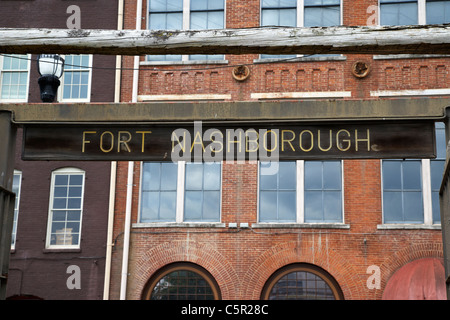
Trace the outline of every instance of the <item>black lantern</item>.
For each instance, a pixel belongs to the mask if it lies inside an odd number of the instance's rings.
[[[40,87],[41,97],[41,101],[50,103],[54,101],[56,96],[57,90],[60,84],[59,78],[62,76],[64,67],[64,60],[61,56],[53,54],[43,54],[39,56],[37,61],[38,65],[38,71],[41,76],[38,81]]]

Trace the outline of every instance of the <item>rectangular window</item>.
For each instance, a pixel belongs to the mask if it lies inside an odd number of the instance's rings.
[[[297,184],[296,179],[296,162],[291,161],[289,162],[279,162],[277,171],[274,175],[273,168],[276,163],[264,162],[260,162],[259,200],[259,220],[262,222],[296,222],[297,218],[296,201],[296,188]]]
[[[450,23],[450,1],[446,1],[426,0],[426,24],[443,24]]]
[[[341,13],[340,0],[261,0],[261,26],[300,27],[320,27],[337,26],[341,24]],[[261,58],[267,58],[288,59],[297,57],[297,55],[269,55],[263,54]]]
[[[217,29],[223,29],[225,25],[225,0],[149,0],[148,30],[194,30]],[[200,60],[223,60],[225,56],[221,55],[147,55],[147,61],[177,61]]]
[[[259,168],[259,222],[294,223],[343,223],[342,161],[288,161],[286,162],[261,162]]]
[[[28,102],[28,97],[29,70],[30,66],[29,55],[24,54],[24,55],[17,54],[15,55],[0,55],[0,102]]]
[[[417,0],[380,0],[380,25],[413,25],[418,24],[418,4]]]
[[[304,169],[305,211],[305,222],[342,222],[342,184],[341,161],[305,161]]]
[[[340,0],[304,0],[304,20],[303,27],[311,27],[324,26],[322,27],[336,26],[340,25],[341,18],[340,17]]]
[[[384,223],[424,223],[424,211],[422,189],[422,181],[421,160],[385,160],[382,162],[383,178],[383,201]]]
[[[142,168],[140,214],[139,223],[165,222],[220,222],[221,198],[221,163],[186,163],[182,161],[175,163],[144,162]]]
[[[185,180],[184,217],[184,221],[188,222],[189,221],[220,221],[220,198],[221,176],[221,166],[217,163],[186,163]]]
[[[92,55],[67,55],[64,57],[65,61],[64,71],[61,81],[59,97],[59,101],[66,102],[90,102],[91,82]]]
[[[418,24],[422,25],[427,24],[444,24],[450,22],[450,1],[436,0],[380,0],[380,25],[413,25]]]
[[[422,224],[425,226],[438,225],[441,223],[439,193],[445,164],[446,154],[445,127],[443,123],[437,122],[435,124],[437,157],[434,159],[410,160],[382,160],[383,223],[388,224]]]
[[[15,247],[16,238],[17,232],[17,227],[19,210],[21,191],[21,187],[22,173],[19,171],[15,170],[14,173],[13,182],[13,186],[12,191],[16,194],[14,211],[13,224],[12,235],[11,248],[14,249]]]
[[[80,243],[82,213],[83,207],[84,181],[84,172],[78,169],[61,169],[53,172],[52,177],[50,204],[49,225],[48,229],[47,248],[67,247],[65,248],[79,247]]]
[[[170,221],[176,221],[177,180],[177,175],[178,169],[176,163],[159,163],[147,162],[143,164],[142,171],[142,193],[141,216],[141,222]]]

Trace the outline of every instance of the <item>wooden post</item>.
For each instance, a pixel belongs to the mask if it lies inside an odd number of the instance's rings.
[[[6,287],[8,275],[9,261],[11,246],[11,240],[13,223],[15,195],[12,191],[15,156],[16,132],[16,127],[11,123],[11,112],[0,111],[0,137],[3,137],[0,141],[0,299],[4,300],[6,296]]]
[[[441,226],[443,242],[443,252],[445,273],[446,285],[447,299],[450,300],[450,160],[450,149],[449,145],[450,141],[450,110],[447,108],[445,122],[447,147],[446,152],[446,159],[443,176],[443,179],[440,190],[440,202],[441,222]]]

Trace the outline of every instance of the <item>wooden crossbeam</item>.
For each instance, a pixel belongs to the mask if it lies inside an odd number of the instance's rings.
[[[0,53],[8,54],[43,53],[53,53],[70,54],[74,53],[120,55],[175,54],[350,54],[354,53],[379,54],[450,54],[450,25],[427,25],[425,26],[388,26],[291,28],[276,27],[239,29],[172,31],[136,30],[97,30],[75,29],[22,29],[0,28]]]

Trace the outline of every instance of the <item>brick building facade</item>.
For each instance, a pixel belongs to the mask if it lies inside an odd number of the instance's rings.
[[[262,163],[219,163],[218,167],[180,163],[175,167],[140,162],[118,163],[113,250],[110,299],[164,299],[171,298],[270,299],[311,294],[318,298],[371,299],[394,298],[443,299],[442,241],[439,216],[436,212],[435,169],[443,163],[425,159],[406,161],[356,160],[312,162],[302,161],[284,164],[272,180],[261,174]],[[122,101],[165,102],[264,101],[282,102],[315,99],[368,100],[383,99],[415,99],[419,105],[423,99],[450,96],[449,58],[445,56],[419,56],[327,55],[325,51],[322,55],[299,57],[271,57],[255,55],[140,57],[138,91],[133,97],[132,71],[124,69],[122,75]],[[249,28],[267,25],[308,26],[387,24],[405,24],[403,17],[409,17],[408,24],[419,24],[448,22],[449,18],[441,15],[450,1],[407,1],[396,3],[370,0],[310,1],[223,0],[205,1],[142,1],[142,28],[158,29]],[[124,29],[135,29],[138,1],[125,1]],[[403,281],[403,287],[427,286],[420,297],[414,292],[400,293],[391,280],[397,276]],[[410,263],[422,265],[440,280],[431,286],[427,276],[414,279],[418,267]],[[232,76],[233,68],[245,64],[251,74],[240,82]],[[130,243],[125,243],[126,207],[127,200],[131,201]],[[190,280],[209,284],[192,292],[184,284]],[[125,247],[130,249],[124,264],[128,266],[125,286],[121,276]],[[363,75],[353,72],[356,61],[365,64],[369,72]],[[123,57],[124,68],[133,68],[133,57]],[[126,188],[133,183],[132,198],[127,198]],[[129,165],[133,166],[132,182],[127,178]],[[306,278],[318,284],[315,288],[308,287]],[[438,151],[442,146],[438,137]]]
[[[22,132],[19,127],[17,142],[14,187],[17,197],[6,299],[95,300],[103,299],[111,166],[109,162],[25,161],[21,160]],[[74,22],[87,29],[116,29],[118,21],[118,1],[104,0],[92,2],[82,1],[36,1],[2,1],[0,5],[0,27],[23,28],[70,28]],[[65,55],[66,65],[56,103],[114,102],[115,74],[116,60],[114,56],[86,55]],[[37,55],[0,55],[0,103],[41,103],[38,81]],[[57,201],[67,201],[68,205],[63,205]]]

